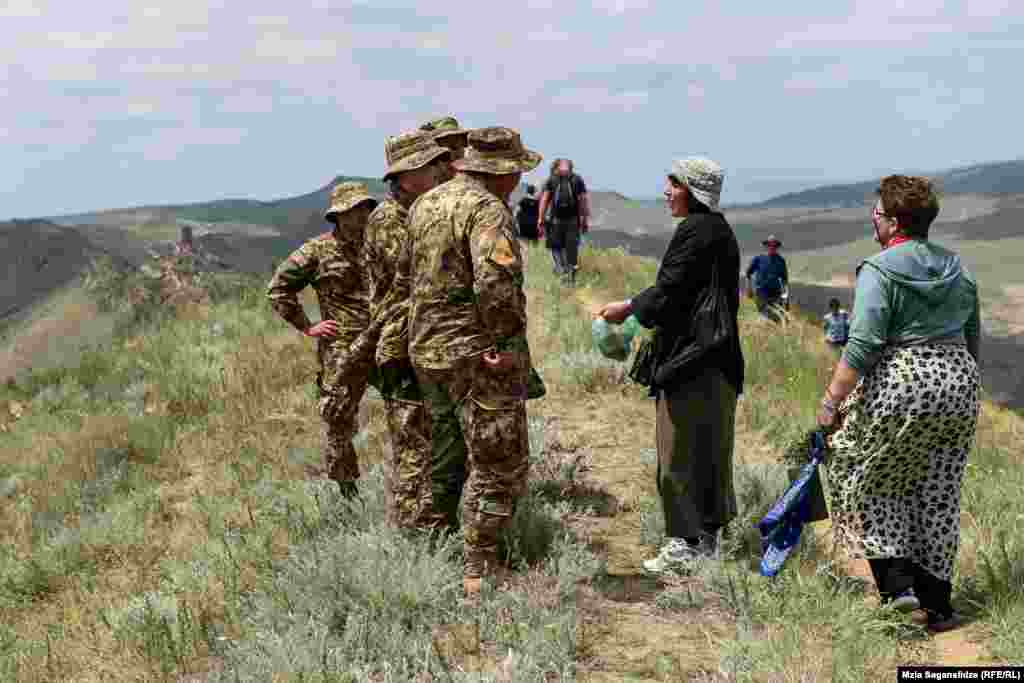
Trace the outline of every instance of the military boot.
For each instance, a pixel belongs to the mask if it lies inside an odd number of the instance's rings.
[[[349,481],[338,481],[342,497],[348,500],[355,500],[358,496],[358,489],[355,481],[347,480]]]

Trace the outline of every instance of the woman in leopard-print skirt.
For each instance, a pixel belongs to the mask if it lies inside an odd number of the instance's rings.
[[[832,491],[832,516],[837,538],[854,557],[868,558],[883,603],[904,612],[924,608],[931,631],[946,631],[961,622],[951,606],[951,580],[959,543],[961,483],[966,460],[974,442],[980,399],[978,364],[979,310],[976,281],[953,253],[927,240],[928,228],[938,213],[938,200],[927,178],[892,176],[882,179],[872,216],[876,239],[884,249],[859,267],[850,339],[825,393],[818,421],[830,433],[828,471]]]

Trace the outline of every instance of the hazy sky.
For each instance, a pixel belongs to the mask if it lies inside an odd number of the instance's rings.
[[[0,218],[48,215],[130,205],[244,197],[267,199],[310,192],[337,174],[380,175],[384,169],[383,136],[416,126],[429,116],[454,112],[466,126],[505,125],[521,130],[525,143],[547,157],[571,156],[592,188],[610,188],[635,196],[655,196],[672,158],[693,154],[710,155],[726,168],[724,203],[747,201],[831,181],[868,178],[896,170],[927,169],[1022,156],[1020,67],[1024,64],[1024,3],[1007,0],[842,2],[827,0],[680,2],[630,0],[501,2],[268,2],[3,0],[0,17]]]

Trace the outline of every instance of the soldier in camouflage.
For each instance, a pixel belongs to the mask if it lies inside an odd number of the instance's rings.
[[[408,327],[410,357],[431,412],[434,448],[446,439],[459,440],[468,454],[469,474],[462,500],[464,535],[464,589],[469,597],[479,593],[482,576],[498,572],[497,537],[510,521],[518,499],[525,491],[528,471],[528,441],[525,403],[531,366],[526,336],[526,298],[523,289],[523,261],[506,201],[524,173],[538,166],[541,156],[523,148],[517,132],[498,126],[471,131],[464,159],[455,162],[457,177],[418,198],[410,210],[409,266],[399,274],[411,280],[411,296]],[[458,415],[455,425],[437,424],[434,415]]]
[[[408,356],[406,331],[408,307],[407,291],[399,292],[393,286],[399,254],[408,237],[408,209],[418,197],[441,182],[448,165],[449,151],[437,145],[430,133],[415,131],[388,138],[385,143],[387,169],[383,179],[389,184],[389,196],[376,207],[369,217],[362,251],[363,272],[369,296],[370,323],[349,349],[349,362],[367,370],[376,364],[377,370],[374,382],[386,402],[388,430],[392,448],[392,459],[389,465],[390,492],[388,514],[391,521],[403,528],[429,526],[421,517],[421,512],[430,508],[429,467],[431,453],[429,424],[419,387]]]
[[[359,469],[352,441],[355,432],[358,407],[367,385],[368,368],[345,363],[346,351],[369,323],[367,295],[362,273],[361,254],[364,230],[369,214],[377,204],[363,183],[348,182],[337,185],[332,192],[330,206],[324,218],[335,225],[333,231],[311,239],[290,255],[277,269],[268,287],[267,296],[274,310],[286,321],[307,336],[316,338],[319,368],[316,380],[318,391],[318,410],[324,424],[323,433],[326,476],[338,482],[344,496],[355,496]],[[322,320],[312,325],[298,299],[299,291],[310,285],[316,292]]]
[[[456,173],[454,163],[464,157],[469,131],[461,128],[456,118],[452,116],[443,116],[431,120],[421,126],[421,130],[430,132],[438,144],[450,151],[450,161],[444,181],[452,179]]]

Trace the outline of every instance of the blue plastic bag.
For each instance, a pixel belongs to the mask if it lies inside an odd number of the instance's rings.
[[[804,525],[811,518],[811,491],[813,486],[820,486],[818,467],[825,455],[825,440],[822,432],[818,431],[812,435],[809,450],[809,461],[801,467],[800,474],[757,525],[761,536],[763,555],[760,565],[760,575],[771,577],[777,574],[792,551],[799,542]]]
[[[618,326],[610,324],[602,318],[598,317],[592,323],[592,335],[595,346],[602,355],[612,360],[621,361],[627,360],[631,352],[633,339],[639,333],[640,327],[639,323],[634,316],[630,316],[623,324]]]

